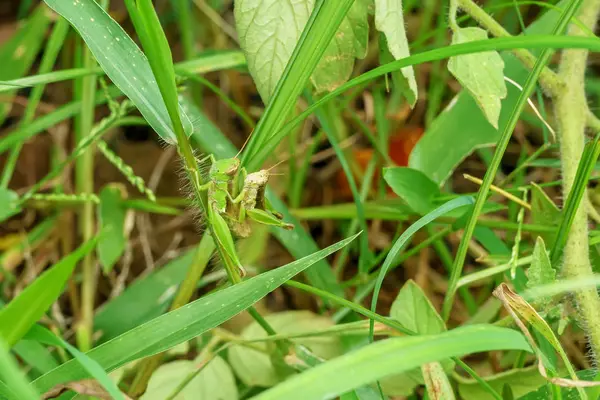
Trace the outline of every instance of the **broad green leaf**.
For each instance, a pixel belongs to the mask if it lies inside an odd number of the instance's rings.
[[[36,280],[28,286],[13,300],[0,310],[0,336],[10,347],[18,342],[24,335],[46,312],[61,294],[66,282],[72,274],[77,262],[90,251],[96,245],[96,238],[83,245],[36,278]]]
[[[20,78],[28,72],[32,65],[43,43],[47,28],[50,21],[50,12],[43,4],[35,10],[23,25],[21,25],[14,35],[0,47],[0,60],[2,60],[2,68],[0,68],[0,81],[15,79]],[[0,125],[2,125],[6,117],[12,106],[12,96],[16,92],[13,90],[10,94],[4,95],[1,103],[0,101]]]
[[[69,343],[58,337],[46,328],[39,325],[33,325],[25,336],[25,339],[36,341],[47,345],[59,347],[66,349],[95,380],[99,382],[114,400],[125,400],[123,395],[116,385],[102,368],[94,361]]]
[[[293,2],[274,0],[235,0],[234,14],[240,45],[246,56],[249,71],[262,98],[264,103],[267,104],[288,62],[313,9],[315,0],[302,0]]]
[[[461,84],[474,98],[490,123],[494,128],[498,128],[498,124],[501,107],[501,99],[505,98],[507,94],[506,85],[504,81],[504,62],[498,53],[493,51],[458,56],[449,58],[448,66],[449,70]],[[471,27],[454,30],[452,44],[468,43],[468,42],[488,39],[487,32],[481,28]]]
[[[387,183],[392,189],[394,193],[404,200],[412,210],[422,215],[426,214],[434,208],[433,199],[440,194],[440,190],[437,184],[420,171],[406,167],[393,167],[391,168],[384,168],[384,178]]]
[[[6,188],[0,188],[0,223],[6,220],[16,214],[20,211],[20,207],[18,205],[19,197],[17,193],[13,191]]]
[[[126,209],[122,206],[122,202],[124,195],[124,190],[121,186],[109,185],[104,188],[100,193],[99,218],[102,234],[98,241],[97,251],[99,260],[105,273],[110,272],[125,250],[126,244],[126,239],[124,230]]]
[[[446,330],[444,322],[420,287],[412,280],[408,280],[400,291],[393,303],[390,312],[390,317],[400,322],[401,325],[410,330],[424,335],[431,334],[437,334]],[[409,395],[417,384],[423,384],[427,382],[420,368],[416,368],[401,375],[397,375],[381,382],[384,389],[384,393],[391,395]],[[448,371],[452,369],[454,363],[449,360],[443,360],[443,369]],[[398,389],[398,383],[391,383],[396,380],[406,384],[406,388]]]
[[[454,400],[455,398],[454,392],[442,365],[438,362],[421,365],[421,370],[423,374],[427,391],[430,399],[437,400]]]
[[[528,278],[527,286],[531,288],[536,286],[553,283],[555,280],[556,273],[551,264],[546,247],[542,238],[538,237],[536,241],[532,257],[532,262],[527,274]]]
[[[402,0],[375,0],[375,23],[376,29],[385,35],[389,51],[396,60],[404,58],[410,55],[403,14]],[[416,103],[418,95],[418,91],[413,66],[401,68],[402,73],[406,81],[406,86],[408,90],[404,91],[410,105],[413,107]]]
[[[257,386],[268,387],[273,386],[282,380],[267,354],[247,347],[235,345],[229,349],[228,357],[233,369],[242,382],[248,386]],[[305,333],[330,327],[334,325],[333,321],[326,317],[317,315],[309,311],[289,311],[268,315],[266,319],[278,334]],[[294,340],[294,343],[306,346],[316,355],[326,360],[342,354],[338,336],[320,336]],[[244,329],[241,336],[248,340],[261,338],[266,336],[265,330],[255,322]],[[267,349],[266,343],[255,343],[262,348]]]
[[[149,275],[139,278],[130,285],[117,297],[110,300],[98,310],[94,319],[94,327],[103,334],[99,341],[104,342],[159,316],[167,310],[172,299],[185,275],[194,257],[194,251],[191,251],[155,270]]]
[[[201,400],[238,400],[238,392],[234,376],[229,365],[220,357],[216,356],[209,361],[202,369],[185,387],[173,400],[184,400],[188,399]],[[154,372],[148,383],[148,388],[140,400],[166,400],[186,378],[198,370],[205,361],[199,356],[194,361],[180,360],[164,364]]]
[[[331,398],[389,375],[401,373],[424,364],[452,357],[485,351],[516,349],[531,351],[529,346],[521,334],[511,329],[500,328],[487,325],[473,325],[434,335],[393,338],[379,341],[315,367],[299,375],[293,377],[254,397],[255,400],[265,400],[276,399],[297,400]]]
[[[134,103],[142,115],[161,138],[169,143],[175,143],[175,135],[172,124],[160,91],[147,58],[117,22],[112,19],[94,0],[79,0],[75,1],[53,0],[44,0],[50,7],[69,21],[80,34],[101,67],[114,84]],[[192,126],[184,111],[180,110],[185,131],[188,136],[192,133]]]
[[[413,280],[409,280],[402,288],[391,306],[390,317],[399,321],[404,327],[420,334],[435,334],[440,333],[446,330],[444,322],[420,287],[413,281]]]
[[[272,0],[236,0],[234,14],[241,47],[246,55],[249,71],[265,104],[267,104],[288,63],[314,8],[315,0],[286,1]],[[363,58],[366,54],[368,39],[368,4],[370,0],[356,0],[341,23],[335,35],[329,44],[312,75],[311,80],[317,92],[335,89],[349,78],[352,72],[355,58]]]
[[[528,368],[511,370],[483,378],[496,392],[501,393],[504,385],[509,384],[516,399],[543,385],[548,381],[540,374],[536,365]],[[455,378],[458,382],[458,390],[462,399],[467,400],[494,400],[494,397],[474,379],[468,379],[456,374]]]
[[[9,349],[2,338],[0,336],[0,398],[8,400],[36,400],[40,398],[33,387],[29,384],[20,369],[18,364],[11,355]]]
[[[446,108],[433,122],[412,150],[409,160],[409,166],[423,172],[437,183],[441,185],[449,178],[456,167],[477,148],[495,146],[520,94],[518,89],[509,84],[507,97],[502,101],[502,110],[499,122],[499,129],[495,129],[487,120],[481,110],[468,92],[464,90],[454,98]],[[529,75],[529,70],[523,66],[521,62],[507,50],[501,54],[505,64],[504,74],[522,86]],[[559,12],[555,10],[550,10],[528,27],[526,31],[527,35],[540,35],[550,33],[559,16]]]
[[[209,295],[152,320],[89,351],[86,355],[98,362],[102,368],[109,372],[133,360],[159,353],[197,336],[217,326],[246,309],[288,280],[321,259],[342,248],[357,237],[355,235],[306,257]],[[74,359],[45,375],[37,379],[34,383],[39,390],[44,392],[59,383],[83,379],[89,376]]]
[[[337,32],[327,48],[321,60],[312,75],[311,80],[317,92],[330,91],[335,89],[348,80],[352,73],[354,65],[355,58],[363,58],[367,55],[368,36],[369,32],[368,15],[368,4],[369,0],[355,0],[341,24]]]
[[[546,226],[557,227],[561,221],[561,212],[554,202],[549,198],[542,188],[532,182],[531,207],[531,213],[532,223]],[[547,243],[552,246],[556,238],[556,231],[551,232],[546,232],[537,234]]]

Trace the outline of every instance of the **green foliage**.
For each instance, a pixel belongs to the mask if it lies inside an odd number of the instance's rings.
[[[46,0],[47,4],[71,23],[85,41],[93,55],[107,75],[113,82],[135,105],[143,116],[162,139],[172,144],[175,140],[175,132],[152,70],[147,58],[122,28],[93,0],[64,1],[58,0]],[[193,127],[182,111],[186,134],[190,135]]]
[[[448,68],[461,84],[475,99],[485,114],[487,119],[494,128],[498,128],[501,106],[501,100],[505,98],[507,94],[506,85],[504,81],[504,62],[498,53],[493,51],[455,57],[451,57],[448,63]],[[487,39],[488,35],[484,29],[474,28],[461,28],[453,32],[452,44],[458,44]]]
[[[126,210],[122,207],[122,202],[124,194],[124,188],[114,185],[110,186],[106,186],[100,193],[100,203],[98,212],[101,230],[101,234],[98,241],[97,250],[98,257],[105,273],[110,272],[125,250],[126,244],[126,238],[124,230],[125,218]]]
[[[368,15],[368,9],[369,3],[373,0],[355,0],[345,17],[342,21],[338,30],[323,55],[321,60],[312,75],[311,80],[317,92],[328,91],[334,90],[349,79],[354,68],[355,57],[361,59],[367,55],[368,37],[369,32]]]
[[[535,184],[532,184],[531,197],[531,217],[533,223],[548,226],[557,226],[561,220],[561,212],[556,205],[547,195],[542,188]],[[548,232],[540,233],[540,237],[551,246],[554,242],[556,237],[556,232]]]
[[[154,270],[151,274],[141,277],[128,286],[126,290],[117,297],[113,298],[97,311],[95,318],[95,325],[102,334],[99,341],[104,342],[157,317],[166,311],[177,287],[184,278],[187,270],[193,261],[193,250]]]
[[[538,236],[534,249],[531,265],[528,271],[528,279],[527,286],[530,287],[553,283],[555,280],[556,273],[551,264],[543,239]]]
[[[10,347],[18,342],[25,334],[46,312],[62,293],[66,282],[70,278],[77,263],[80,259],[93,249],[96,243],[96,239],[84,244],[79,248],[61,260],[51,268],[43,273],[14,299],[0,310],[0,336]]]
[[[216,356],[209,360],[204,360],[202,356],[198,356],[194,361],[183,360],[175,361],[163,365],[153,374],[149,382],[147,391],[139,400],[164,400],[170,397],[189,375],[195,375],[173,400],[195,399],[200,400],[210,400],[214,399],[227,400],[235,400],[239,398],[234,376],[229,366],[223,358]]]
[[[384,178],[386,182],[392,189],[396,195],[403,199],[412,210],[421,215],[428,213],[434,208],[434,198],[440,194],[440,190],[437,184],[420,171],[406,167],[384,168]]]
[[[445,324],[427,297],[418,285],[410,279],[401,289],[398,295],[394,301],[390,312],[390,316],[399,321],[402,325],[411,330],[420,334],[435,334],[440,333],[446,330]]]
[[[250,72],[265,104],[268,104],[309,19],[315,5],[315,0],[304,0],[293,3],[269,0],[243,0],[235,2],[235,19],[240,38],[240,44],[246,55]],[[321,60],[312,74],[311,80],[317,92],[334,89],[346,81],[352,73],[355,57],[362,58],[366,55],[368,39],[368,27],[367,14],[368,0],[357,0],[350,8],[340,24],[338,30],[326,48]]]
[[[408,165],[423,172],[438,184],[445,183],[458,164],[478,148],[494,146],[498,139],[500,130],[495,129],[485,117],[483,113],[468,91],[462,90],[435,119],[428,128],[411,153]],[[501,56],[505,64],[504,75],[522,85],[527,77],[528,71],[514,55],[508,52],[502,52]],[[525,35],[540,35],[549,33],[559,14],[551,9],[526,28]],[[499,129],[507,123],[510,111],[514,106],[520,93],[515,87],[509,86],[507,96],[502,102],[502,111],[499,122]]]
[[[10,353],[9,349],[2,338],[0,338],[0,395],[9,400],[35,400],[39,399],[39,395],[29,384],[21,371],[20,371],[17,363]]]
[[[33,325],[24,338],[28,340],[36,341],[48,345],[63,348],[69,351],[72,355],[87,372],[104,387],[108,394],[110,394],[112,399],[117,400],[126,400],[116,385],[102,368],[96,362],[67,342],[56,336],[49,330],[39,325]]]
[[[20,207],[18,203],[19,199],[18,194],[11,190],[4,188],[0,188],[0,223],[6,220],[20,211]]]
[[[408,228],[397,240],[388,254],[382,266],[375,284],[371,306],[371,311],[375,313],[378,298],[384,278],[388,271],[392,263],[399,253],[407,243],[414,233],[434,220],[452,210],[472,204],[473,200],[469,197],[459,197],[444,204],[422,217]],[[372,342],[373,336],[373,321],[371,321],[370,330],[370,337]]]
[[[279,375],[276,367],[272,362],[267,353],[268,347],[263,343],[254,343],[265,352],[238,345],[232,346],[228,352],[228,358],[234,371],[241,381],[248,386],[271,387],[282,381],[283,377]],[[327,317],[319,316],[308,311],[288,311],[267,316],[266,319],[278,334],[294,334],[305,333],[333,326],[333,321]],[[310,337],[293,341],[307,347],[316,355],[325,359],[330,359],[341,354],[341,347],[337,336],[325,336],[321,337]],[[245,328],[241,335],[243,339],[250,341],[265,337],[266,333],[257,323],[253,323]]]
[[[319,249],[313,239],[302,226],[299,219],[291,213],[287,205],[267,186],[266,197],[272,206],[282,214],[284,219],[295,226],[295,230],[272,229],[271,232],[294,257],[299,258],[304,257],[315,252]],[[202,150],[210,152],[218,158],[230,158],[235,156],[237,150],[225,136],[188,98],[184,97],[181,101],[186,111],[201,129],[194,133],[191,138]],[[320,260],[312,267],[305,271],[308,281],[315,286],[327,290],[343,297],[343,292],[327,260]]]
[[[0,81],[20,78],[28,72],[32,65],[40,49],[50,21],[50,14],[46,8],[42,5],[37,7],[27,20],[7,42],[0,47],[0,58],[3,62],[0,72]],[[0,104],[0,125],[2,125],[11,109],[12,105],[12,98],[15,92],[14,89],[9,95],[5,95],[4,99]]]
[[[404,14],[401,0],[375,0],[375,25],[378,31],[382,32],[386,37],[387,45],[392,56],[397,60],[405,58],[410,55],[409,47],[405,29]],[[414,71],[412,66],[408,66],[401,69],[402,74],[405,79],[404,86],[405,88],[404,93],[410,105],[414,107],[416,103],[418,95],[417,85]]]
[[[335,396],[374,381],[388,375],[400,373],[430,362],[455,356],[497,349],[515,349],[528,350],[529,346],[523,337],[514,330],[487,326],[470,326],[435,335],[428,335],[387,339],[377,342],[313,368],[297,376],[293,377],[255,397],[257,400],[278,399],[285,398],[289,400]]]
[[[133,360],[159,353],[199,335],[219,325],[249,307],[292,277],[316,262],[349,244],[356,236],[339,242],[309,256],[212,294],[205,296],[198,300],[174,311],[154,319],[96,347],[86,354],[109,372]],[[40,391],[45,391],[61,382],[78,380],[87,377],[87,373],[81,369],[75,361],[68,361],[56,369],[35,380],[34,383]]]
[[[429,335],[441,333],[447,330],[444,322],[420,287],[413,280],[408,280],[401,289],[393,303],[390,313],[390,317],[398,321],[403,326],[408,329],[421,335]],[[394,396],[409,395],[418,384],[425,384],[427,380],[422,371],[422,368],[417,368],[400,375],[396,375],[384,378],[381,383],[385,394]],[[444,380],[439,374],[439,367],[447,371],[451,370],[454,364],[448,360],[444,360],[443,365],[431,365],[430,375],[437,375],[439,379]]]
[[[503,387],[509,386],[515,398],[519,398],[542,385],[546,382],[545,378],[540,375],[536,365],[528,368],[518,369],[513,369],[502,373],[489,376],[484,378],[486,382],[494,388],[498,392],[503,392]],[[494,398],[478,384],[475,380],[462,378],[457,375],[458,385],[458,390],[462,399],[467,400],[494,400]]]

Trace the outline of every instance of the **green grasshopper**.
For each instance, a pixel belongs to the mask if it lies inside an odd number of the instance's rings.
[[[282,215],[272,208],[265,196],[265,191],[269,176],[269,170],[263,170],[249,174],[240,165],[238,157],[218,160],[211,154],[199,161],[200,165],[210,159],[211,165],[208,174],[207,182],[198,186],[199,190],[207,190],[208,205],[207,212],[208,222],[212,225],[222,256],[226,257],[225,265],[235,265],[244,277],[245,271],[236,253],[232,232],[239,237],[248,237],[251,230],[246,217],[259,223],[293,230],[293,225],[282,222]],[[235,197],[231,193],[236,193],[237,182],[240,175],[243,179],[243,187]]]

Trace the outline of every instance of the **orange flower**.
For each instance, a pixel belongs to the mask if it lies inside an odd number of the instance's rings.
[[[423,129],[420,127],[405,127],[396,132],[390,137],[388,155],[397,166],[408,166],[409,157],[412,150],[423,134]],[[347,180],[343,170],[340,169],[336,176],[336,181],[337,185],[336,196],[339,199],[348,199],[353,197]],[[353,149],[353,154],[362,172],[364,172],[373,155],[374,149]]]

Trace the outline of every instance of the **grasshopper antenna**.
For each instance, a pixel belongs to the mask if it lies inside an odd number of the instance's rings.
[[[268,172],[270,172],[270,171],[286,161],[288,160],[285,158],[281,160],[272,166],[267,169]]]
[[[240,149],[234,158],[238,158],[242,151],[244,150],[250,139],[252,137],[253,131],[252,131],[248,136]]]

